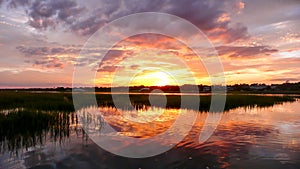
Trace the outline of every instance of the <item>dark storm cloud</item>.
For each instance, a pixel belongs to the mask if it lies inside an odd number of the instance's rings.
[[[76,19],[79,17],[77,16],[83,12],[85,8],[81,6],[79,6],[75,0],[8,0],[7,3],[8,7],[15,8],[23,6],[24,7],[29,18],[29,25],[37,29],[40,29],[55,28],[57,24],[63,23],[64,24],[69,25],[76,21]]]
[[[234,7],[236,6],[234,1],[227,2],[223,1],[218,1],[214,3],[214,1],[204,0],[205,1],[185,0],[178,1],[176,0],[169,0],[165,1],[155,0],[151,1],[145,0],[128,0],[123,3],[120,1],[110,1],[109,6],[107,1],[102,1],[103,7],[99,8],[91,15],[85,19],[81,21],[77,22],[71,26],[71,29],[76,32],[83,35],[89,35],[95,32],[99,28],[105,24],[113,20],[126,15],[135,13],[144,12],[163,12],[172,14],[186,19],[194,24],[208,35],[214,38],[223,38],[227,42],[231,42],[243,38],[247,38],[247,28],[241,24],[231,27],[229,26],[230,22],[231,24],[230,19],[220,21],[220,17],[228,14],[223,7],[229,3]]]
[[[16,8],[16,7],[28,5],[31,1],[29,0],[7,0],[9,1],[5,0],[0,0],[0,4],[1,4],[6,1],[8,2],[7,5],[8,3],[8,7],[12,8]]]
[[[237,0],[223,1],[199,0],[168,0],[164,1],[158,0],[113,0],[115,1],[105,0],[94,1],[99,5],[95,5],[94,9],[86,8],[78,4],[76,0],[27,0],[23,1],[19,0],[11,0],[10,2],[16,6],[22,5],[28,7],[28,14],[30,18],[29,24],[33,27],[37,29],[55,28],[56,25],[62,23],[69,29],[81,35],[91,35],[102,26],[109,22],[126,15],[142,12],[162,12],[172,14],[186,19],[194,24],[203,31],[210,37],[215,38],[223,38],[223,41],[230,42],[247,37],[247,28],[241,24],[234,26],[230,26],[231,24],[230,18],[221,20],[219,19],[223,16],[228,16],[229,14],[225,9],[226,6],[231,6],[231,9],[236,8]],[[90,2],[87,1],[82,3],[86,5]]]
[[[95,32],[102,26],[106,23],[107,23],[107,21],[100,18],[96,15],[97,16],[92,16],[88,18],[78,22],[70,26],[70,29],[75,32],[81,35],[90,35]]]
[[[79,7],[76,1],[70,0],[51,0],[45,1],[37,0],[31,4],[29,11],[30,20],[29,24],[34,27],[38,29],[44,28],[53,27],[58,23],[56,22],[62,21],[67,24],[71,24],[76,21],[76,16],[81,13],[84,9],[84,7]]]
[[[216,47],[217,51],[218,51],[219,55],[227,55],[230,57],[239,57],[244,58],[255,57],[259,55],[271,55],[269,54],[279,51],[276,49],[270,49],[269,47],[265,46],[255,46],[251,47],[247,46],[218,46],[220,47]]]

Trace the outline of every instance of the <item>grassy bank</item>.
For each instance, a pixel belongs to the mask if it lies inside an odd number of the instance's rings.
[[[57,111],[55,110],[61,111],[70,112],[74,111],[74,108],[72,100],[72,94],[70,93],[40,93],[22,92],[7,91],[3,92],[0,92],[0,110],[6,109],[25,108],[31,110],[42,110]]]
[[[9,92],[0,92],[0,110],[8,109],[23,108],[27,110],[42,110],[55,111],[72,112],[74,111],[74,107],[72,99],[72,93],[41,93],[19,92]],[[275,104],[279,104],[285,102],[291,102],[296,100],[296,97],[288,96],[273,96],[255,95],[251,95],[231,94],[226,96],[225,110],[228,110],[239,107],[264,107],[271,106]],[[115,106],[115,104],[120,105],[121,109],[122,107],[126,108],[130,103],[123,102],[128,96],[125,94],[117,94],[113,101],[111,94],[98,94],[96,95],[98,106]],[[129,95],[131,103],[136,107],[145,106],[143,105],[150,106],[149,98],[148,94],[138,95],[133,94]],[[195,97],[200,97],[200,102],[199,111],[208,111],[210,107],[211,99],[211,95],[203,95],[201,96],[184,96],[186,100],[191,100],[191,104]],[[173,108],[181,108],[181,96],[173,95],[169,95],[165,97],[167,100],[166,107]],[[158,105],[154,106],[163,106],[160,101],[160,99],[164,99],[163,96],[152,97]],[[88,106],[89,102],[84,103],[84,95],[79,97],[81,97],[83,101],[82,106]],[[182,108],[189,108],[188,104],[187,107]]]
[[[273,96],[253,95],[227,95],[224,110],[228,110],[240,107],[267,107],[272,106],[275,104],[280,104],[284,102],[292,102],[296,100],[294,97],[284,96]],[[212,97],[209,95],[203,95],[205,96],[200,96],[200,101],[199,110],[202,111],[209,111],[210,109],[211,101]],[[167,102],[166,106],[172,108],[180,108],[181,104],[181,100],[180,96],[176,96],[170,95],[171,96],[167,96]],[[131,99],[134,105],[150,105],[148,100],[147,102],[147,100],[148,96],[144,95],[146,96],[135,96],[131,97]],[[185,99],[187,100],[191,100],[192,103],[192,101],[196,96],[186,96]],[[218,96],[214,96],[216,100],[222,101],[223,97]],[[216,111],[220,111],[217,107]],[[185,108],[187,107],[182,107]]]

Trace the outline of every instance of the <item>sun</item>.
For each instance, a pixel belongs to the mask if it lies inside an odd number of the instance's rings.
[[[170,78],[166,73],[162,72],[155,72],[153,73],[152,73],[148,75],[146,75],[150,78],[148,79],[153,81],[152,82],[153,86],[164,86],[170,84],[171,82]]]
[[[174,84],[174,82],[170,76],[166,73],[159,71],[154,71],[156,72],[151,72],[139,75],[138,75],[131,81],[131,85],[136,85],[153,86],[163,86],[170,85]]]

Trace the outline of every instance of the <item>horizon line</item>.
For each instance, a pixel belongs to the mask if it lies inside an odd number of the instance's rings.
[[[143,87],[147,88],[152,87],[165,87],[169,86],[176,87],[187,85],[198,86],[210,86],[208,87],[215,86],[225,86],[244,85],[253,85],[255,84],[260,85],[264,85],[269,86],[274,85],[291,84],[295,84],[300,83],[300,81],[296,82],[292,82],[276,83],[267,84],[265,83],[250,83],[252,84],[246,83],[239,83],[227,85],[221,85],[223,84],[215,85],[197,84],[190,84],[176,85],[172,85],[154,86],[139,85],[131,86],[82,86],[78,87],[68,86],[31,86],[0,86],[0,90],[5,90],[5,89],[9,90],[18,89],[52,89],[67,88],[71,89],[78,88],[118,88],[137,87]]]

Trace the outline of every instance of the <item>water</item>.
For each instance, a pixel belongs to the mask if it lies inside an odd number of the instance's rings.
[[[139,138],[147,138],[152,137],[167,130],[175,121],[179,113],[193,113],[197,115],[196,121],[192,129],[189,133],[180,133],[182,130],[173,130],[174,134],[188,134],[185,138],[172,149],[162,154],[152,157],[141,159],[133,159],[118,156],[110,153],[102,149],[93,142],[85,133],[81,128],[80,121],[74,114],[63,115],[62,113],[57,113],[54,121],[47,121],[48,126],[38,127],[35,132],[31,129],[25,136],[8,135],[12,138],[20,138],[15,141],[7,139],[1,141],[0,168],[80,168],[103,168],[112,169],[127,168],[134,169],[159,168],[163,169],[172,168],[189,168],[193,169],[202,168],[206,169],[219,168],[287,168],[296,169],[300,168],[300,101],[289,103],[277,104],[272,107],[260,108],[237,108],[223,113],[221,121],[211,137],[205,143],[199,143],[199,138],[203,125],[208,113],[200,113],[190,110],[166,109],[145,107],[137,112],[131,111],[116,111],[116,109],[107,107],[99,109],[104,112],[104,119],[116,129],[122,135]],[[126,147],[126,142],[120,142],[120,148]],[[168,144],[168,142],[161,142],[158,144]],[[22,130],[19,131],[23,134],[27,133]]]

